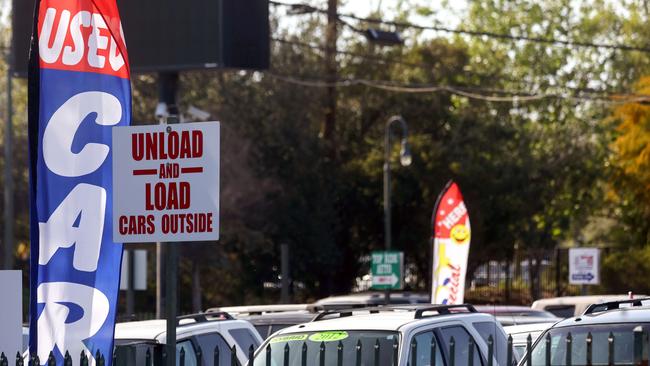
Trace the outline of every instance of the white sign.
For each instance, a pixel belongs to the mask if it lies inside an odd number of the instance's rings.
[[[599,274],[600,250],[597,248],[569,248],[569,283],[579,285],[596,285],[600,283]]]
[[[17,351],[23,352],[22,329],[22,272],[18,270],[8,270],[4,271],[0,271],[0,289],[3,299],[0,303],[0,352],[4,352],[5,355],[15,355]]]
[[[218,122],[204,122],[167,125],[113,127],[113,242],[166,242],[219,240],[219,170],[220,126]]]

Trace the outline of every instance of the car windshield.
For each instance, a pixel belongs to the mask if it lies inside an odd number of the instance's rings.
[[[303,364],[303,357],[306,357],[306,365],[320,365],[322,356],[324,360],[324,365],[333,366],[338,364],[339,351],[342,359],[342,364],[375,365],[376,352],[378,352],[379,360],[379,365],[390,365],[393,358],[394,346],[399,340],[398,332],[378,331],[323,331],[321,332],[311,332],[284,334],[278,335],[270,339],[266,346],[259,350],[254,361],[254,366],[268,366],[267,359],[270,353],[271,360],[270,364],[275,366],[284,365],[298,366]],[[360,363],[357,363],[357,353],[360,358]],[[289,359],[285,363],[285,357]],[[360,349],[356,348],[360,344]]]
[[[614,338],[614,363],[619,364],[631,364],[634,360],[634,329],[641,324],[635,323],[626,324],[604,324],[557,328],[551,329],[539,338],[532,351],[532,366],[546,366],[547,344],[547,335],[550,335],[550,364],[561,366],[567,364],[567,336],[571,333],[571,364],[587,364],[587,337],[590,332],[592,336],[592,365],[608,365],[609,355],[608,339],[611,333]],[[643,357],[647,360],[647,350],[649,325],[645,323],[640,325],[644,328],[643,337]]]

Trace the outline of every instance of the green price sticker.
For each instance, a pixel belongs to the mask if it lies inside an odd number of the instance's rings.
[[[326,342],[339,341],[348,338],[348,333],[344,331],[329,331],[327,332],[322,332],[313,334],[309,336],[309,340],[315,342]]]
[[[299,341],[303,341],[307,339],[307,334],[299,334],[297,335],[291,335],[281,336],[273,338],[270,342],[271,344],[284,342]]]

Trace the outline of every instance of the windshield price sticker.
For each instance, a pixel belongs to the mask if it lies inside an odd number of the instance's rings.
[[[116,242],[191,241],[218,240],[219,180],[219,122],[214,122],[168,125],[156,125],[113,128],[113,140],[116,145],[113,174],[114,188],[113,237]]]
[[[321,332],[313,334],[309,336],[309,340],[313,342],[330,342],[344,340],[349,336],[347,332],[343,331],[329,331],[327,332]]]
[[[305,334],[300,334],[296,335],[289,335],[272,338],[270,342],[271,344],[284,342],[299,341],[305,341],[309,335]]]

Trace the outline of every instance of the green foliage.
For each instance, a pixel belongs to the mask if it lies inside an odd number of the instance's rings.
[[[332,141],[320,138],[326,107],[326,89],[291,83],[279,76],[326,80],[323,51],[284,42],[272,42],[272,68],[269,72],[219,71],[184,72],[181,77],[181,109],[191,104],[209,112],[222,123],[221,161],[221,242],[184,245],[181,266],[181,310],[188,311],[194,265],[201,267],[204,307],[235,304],[278,301],[279,244],[289,243],[295,300],[302,301],[351,290],[355,279],[366,271],[362,258],[372,250],[383,248],[382,179],[384,124],[391,115],[402,114],[409,126],[414,162],[409,168],[398,166],[398,142],[392,145],[393,247],[405,251],[407,263],[416,268],[410,287],[421,291],[428,287],[431,212],[437,195],[449,178],[459,182],[470,212],[473,234],[469,269],[487,261],[512,259],[515,247],[539,252],[565,242],[608,240],[619,244],[647,242],[649,204],[640,205],[639,196],[648,190],[631,190],[638,177],[649,173],[639,164],[636,176],[617,168],[609,147],[615,132],[630,138],[630,152],[640,151],[644,141],[636,129],[613,131],[613,123],[600,123],[611,111],[601,103],[550,98],[529,102],[496,103],[452,95],[445,91],[426,93],[399,93],[358,84],[337,88],[337,121]],[[424,85],[451,85],[468,90],[504,89],[530,93],[551,92],[575,95],[596,89],[623,91],[648,70],[647,54],[467,36],[447,37],[410,29],[398,29],[408,40],[403,47],[380,47],[351,32],[342,32],[338,47],[347,53],[338,55],[339,77]],[[470,1],[466,18],[459,22],[464,29],[533,37],[641,45],[650,37],[646,11],[636,2],[614,5],[610,1],[594,0],[578,4],[566,0],[530,1]],[[133,76],[133,116],[136,123],[155,123],[153,112],[157,99],[157,78],[154,74]],[[295,42],[322,45],[323,18],[313,14],[298,17],[291,32],[277,28],[278,19],[273,19],[273,36]],[[17,235],[25,243],[28,234],[26,149],[17,149]],[[409,6],[408,2],[399,2],[397,19],[433,17],[439,9]],[[24,115],[24,83],[18,82],[16,116]],[[18,146],[26,146],[26,120],[17,118]],[[619,272],[614,259],[606,258],[606,266],[614,278]],[[599,235],[589,235],[587,227],[600,226]],[[613,221],[603,230],[602,217]],[[154,295],[147,293],[147,305]]]
[[[639,294],[646,294],[650,293],[650,284],[647,280],[647,275],[650,271],[650,247],[646,246],[641,248],[632,248],[624,250],[618,250],[604,256],[602,260],[601,279],[601,286],[606,293],[615,293],[617,294],[631,292]]]

